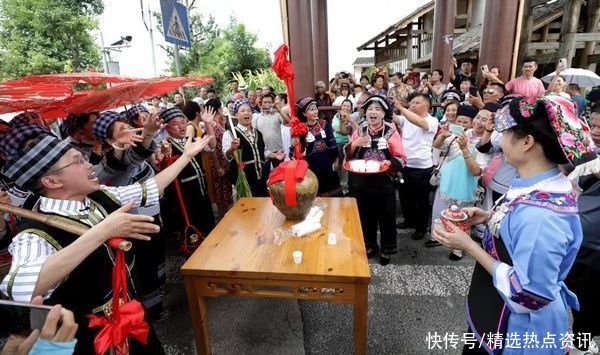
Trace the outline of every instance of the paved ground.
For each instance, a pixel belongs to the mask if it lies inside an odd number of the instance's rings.
[[[392,263],[384,268],[375,260],[371,261],[372,281],[369,290],[369,309],[368,354],[459,354],[459,349],[429,350],[427,340],[428,332],[444,333],[449,332],[462,333],[466,328],[464,317],[464,302],[474,261],[469,256],[458,262],[447,259],[448,251],[443,247],[427,249],[422,246],[423,241],[411,241],[410,234],[400,233],[398,237],[399,243],[399,254],[392,259]],[[208,304],[213,352],[217,354],[352,354],[352,306],[332,304],[326,302],[223,298],[210,300]],[[167,303],[175,313],[173,318],[155,325],[168,354],[194,354],[193,334],[181,279],[176,272],[185,259],[173,256],[168,259],[169,271]]]

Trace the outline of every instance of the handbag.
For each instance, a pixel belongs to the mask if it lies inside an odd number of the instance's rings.
[[[450,143],[443,158],[438,165],[432,172],[429,182],[431,186],[435,187],[439,186],[440,180],[440,170],[449,153],[449,151],[453,142],[455,141],[456,137],[454,137]]]

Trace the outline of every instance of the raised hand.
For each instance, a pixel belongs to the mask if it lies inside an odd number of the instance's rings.
[[[215,118],[216,112],[213,108],[214,107],[205,107],[202,112],[201,117],[202,121],[206,123],[207,124],[209,124],[213,122]]]
[[[137,132],[141,132],[144,128],[131,128],[129,129],[125,129],[116,133],[116,137],[108,142],[112,144],[116,143],[124,147],[135,146],[143,141],[143,137],[137,134]]]
[[[159,117],[159,112],[156,112],[151,114],[145,115],[142,119],[143,132],[143,136],[145,136],[154,135],[161,127],[163,123],[163,122]]]
[[[191,159],[201,152],[208,144],[211,136],[206,135],[200,139],[196,139],[194,142],[192,137],[188,137],[188,138],[184,147],[183,155]]]
[[[365,134],[365,135],[358,137],[354,142],[353,140],[352,145],[356,148],[365,146],[370,140],[370,136]]]
[[[117,210],[110,214],[103,220],[91,228],[88,232],[98,232],[102,237],[104,241],[117,236],[134,239],[145,240],[150,240],[150,238],[144,234],[150,234],[160,232],[160,227],[152,223],[154,218],[149,216],[127,213],[135,206],[132,200]]]

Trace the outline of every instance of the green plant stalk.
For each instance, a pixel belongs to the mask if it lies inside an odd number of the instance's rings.
[[[234,154],[235,159],[238,166],[238,172],[237,179],[235,185],[236,190],[235,199],[237,201],[243,197],[252,197],[251,189],[246,176],[244,169],[240,166],[241,160],[241,151],[237,150]]]

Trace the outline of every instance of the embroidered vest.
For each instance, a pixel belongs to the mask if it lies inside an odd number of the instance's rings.
[[[192,182],[197,183],[200,189],[202,195],[206,195],[207,191],[205,176],[204,170],[202,164],[201,155],[199,154],[190,160],[190,161],[179,174],[177,178],[182,185],[182,187],[185,191],[185,185]],[[173,150],[173,155],[179,155],[183,154],[184,150],[185,142],[178,139],[169,138],[169,142],[171,143]]]
[[[80,317],[101,311],[101,307],[111,300],[112,292],[112,271],[114,263],[114,253],[108,245],[103,244],[82,261],[55,289],[49,298],[45,300],[46,304],[60,304],[71,310]],[[68,246],[79,236],[39,222],[28,220],[20,227],[20,231],[27,231],[37,234],[59,250]],[[106,216],[121,207],[120,203],[110,194],[101,189],[87,196],[93,201],[89,209],[99,209],[102,215]],[[52,213],[44,213],[50,214],[70,224],[79,224],[89,227],[76,219],[57,215]],[[133,265],[135,242],[134,247],[126,253],[126,259],[130,270]],[[130,279],[130,290],[135,291],[133,284]],[[86,323],[80,325],[80,329],[85,327]]]

